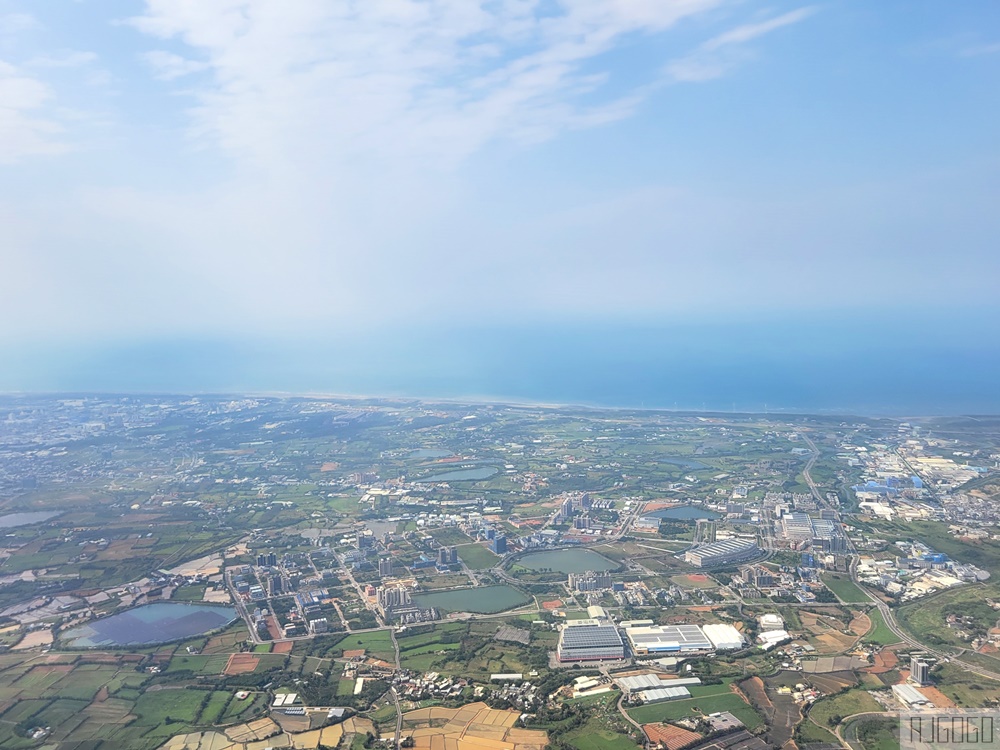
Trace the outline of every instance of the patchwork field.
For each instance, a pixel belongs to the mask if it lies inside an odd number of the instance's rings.
[[[514,728],[520,712],[490,709],[483,703],[472,703],[457,709],[435,707],[420,709],[406,713],[403,717],[403,732],[413,738],[414,747],[423,750],[542,750],[549,740],[543,731]]]

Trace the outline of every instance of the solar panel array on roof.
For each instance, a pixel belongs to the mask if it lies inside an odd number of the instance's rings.
[[[564,648],[569,648],[622,645],[622,639],[617,629],[612,626],[596,626],[569,627],[562,630],[562,641]]]
[[[705,651],[712,650],[712,643],[704,634],[700,627],[696,625],[669,625],[663,626],[628,628],[626,634],[632,645],[633,649],[636,653],[644,653],[660,651]]]
[[[582,661],[623,659],[625,650],[622,638],[617,628],[613,625],[589,621],[585,624],[568,624],[562,628],[557,649],[557,654],[560,661]]]

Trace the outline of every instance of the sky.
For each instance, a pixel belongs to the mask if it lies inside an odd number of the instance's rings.
[[[0,0],[0,343],[9,353],[185,340],[301,339],[447,327],[585,326],[596,321],[661,326],[799,318],[860,324],[890,315],[903,330],[928,320],[996,329],[1000,223],[1000,6],[993,0],[835,0],[816,2],[723,0]]]

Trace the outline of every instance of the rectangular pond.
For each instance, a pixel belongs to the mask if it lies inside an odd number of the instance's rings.
[[[530,597],[512,586],[494,585],[495,586],[473,587],[413,595],[413,601],[420,607],[432,607],[449,612],[467,612],[481,614],[490,614],[500,612],[523,605],[531,601]]]

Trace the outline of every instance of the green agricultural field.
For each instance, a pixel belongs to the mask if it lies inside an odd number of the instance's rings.
[[[642,706],[628,711],[629,716],[640,723],[647,723],[669,721],[722,711],[728,711],[737,717],[748,727],[752,729],[760,725],[762,720],[755,710],[734,693],[724,693],[711,696],[663,702]]]
[[[258,717],[267,709],[269,702],[269,697],[267,693],[252,693],[249,697],[241,701],[233,698],[217,722],[221,724],[230,724],[242,721],[248,721]]]
[[[203,600],[207,585],[203,584],[191,585],[179,587],[175,590],[171,599],[172,601],[199,602]]]
[[[133,711],[137,716],[136,720],[120,730],[114,736],[114,742],[120,746],[131,747],[154,747],[176,734],[191,731],[199,718],[203,701],[212,694],[200,690],[172,689],[144,693],[135,704]]]
[[[883,645],[891,645],[899,642],[900,638],[888,628],[882,615],[879,609],[873,607],[867,614],[872,623],[871,629],[866,633],[862,639],[863,641]]]
[[[383,630],[361,633],[349,634],[335,645],[344,650],[365,649],[369,654],[378,658],[391,661],[394,657],[394,650],[389,631]]]
[[[590,726],[594,722],[589,722],[581,728],[567,734],[562,738],[565,742],[578,750],[635,750],[637,743],[627,736],[607,729]]]
[[[342,697],[351,696],[355,688],[356,682],[354,679],[340,679],[337,684],[337,695]]]
[[[201,675],[219,675],[226,666],[229,658],[229,654],[201,655],[190,655],[185,654],[175,656],[171,659],[166,671],[169,673],[188,670]]]
[[[861,588],[851,580],[849,576],[837,574],[828,573],[820,576],[823,582],[843,603],[864,603],[872,601]]]
[[[478,543],[466,544],[457,547],[458,556],[470,569],[477,570],[482,570],[494,567],[500,562],[500,558],[482,544]]]
[[[226,691],[212,691],[209,701],[202,710],[197,720],[200,725],[213,725],[218,724],[227,707],[230,700],[235,700],[234,693]]]

